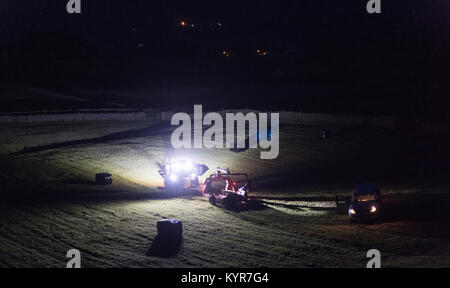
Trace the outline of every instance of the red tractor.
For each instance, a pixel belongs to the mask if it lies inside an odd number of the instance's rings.
[[[219,204],[228,209],[236,209],[240,204],[247,203],[248,199],[248,193],[250,190],[250,181],[247,174],[243,173],[230,173],[229,169],[217,168],[217,172],[211,175],[201,184],[200,188],[203,195],[209,198],[209,202],[213,205]]]
[[[162,163],[158,163],[159,173],[164,179],[164,190],[171,194],[179,195],[189,193],[200,193],[204,196],[209,197],[209,202],[213,205],[220,205],[228,209],[236,209],[240,204],[248,203],[248,193],[250,190],[250,181],[247,174],[243,173],[230,173],[229,169],[217,168],[216,173],[211,174],[199,185],[199,177],[205,174],[209,169],[206,165],[194,163],[184,160],[172,160]]]
[[[194,163],[190,161],[184,160],[172,160],[161,163],[157,163],[159,168],[158,172],[164,180],[164,190],[169,193],[176,194],[186,192],[193,190],[200,191],[199,177],[203,175],[209,169],[206,165]]]

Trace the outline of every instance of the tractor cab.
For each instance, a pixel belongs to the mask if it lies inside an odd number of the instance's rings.
[[[206,165],[194,163],[190,161],[186,160],[172,160],[167,162],[162,163],[158,163],[159,168],[158,172],[164,180],[164,189],[168,192],[174,193],[178,193],[183,190],[200,189],[199,181],[199,177],[205,174],[209,169]]]

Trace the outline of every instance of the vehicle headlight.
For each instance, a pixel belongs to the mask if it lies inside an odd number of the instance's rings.
[[[352,214],[356,214],[356,211],[354,209],[350,209],[350,213]]]
[[[193,166],[193,163],[189,161],[186,161],[184,164],[184,169],[185,171],[189,171],[192,170]]]
[[[374,206],[371,206],[370,211],[372,213],[376,212],[377,210],[378,209]]]
[[[175,182],[175,180],[176,182],[178,178],[177,175],[173,174],[171,175],[169,176],[171,177],[169,177],[171,181]]]
[[[173,167],[174,172],[175,171],[179,171],[182,167],[181,163],[177,162],[175,162],[172,167]]]

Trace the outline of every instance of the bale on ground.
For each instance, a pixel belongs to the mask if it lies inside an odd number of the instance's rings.
[[[97,173],[95,177],[95,183],[98,185],[108,185],[112,184],[112,175],[108,173]]]
[[[182,222],[176,219],[162,219],[164,220],[159,220],[157,223],[157,231],[159,236],[164,237],[176,238],[180,238],[182,234]]]

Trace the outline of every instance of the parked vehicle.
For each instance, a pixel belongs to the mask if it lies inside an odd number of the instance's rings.
[[[351,203],[348,209],[348,216],[350,221],[359,220],[364,220],[375,219],[379,217],[381,208],[381,197],[380,192],[375,183],[362,183],[357,185],[356,186],[353,195]]]

